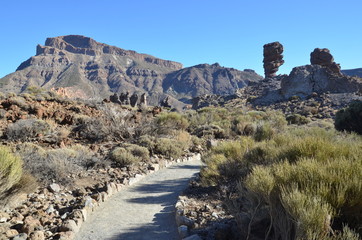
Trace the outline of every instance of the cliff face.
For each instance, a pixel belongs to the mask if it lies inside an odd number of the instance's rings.
[[[134,51],[126,50],[98,42],[88,37],[76,35],[70,35],[46,39],[45,46],[37,45],[36,55],[23,62],[15,72],[0,79],[0,91],[19,93],[25,91],[28,86],[36,86],[48,89],[71,89],[82,98],[99,99],[108,97],[114,93],[131,92],[147,93],[152,97],[148,99],[151,104],[156,104],[159,99],[169,95],[176,97],[187,95],[188,98],[201,94],[229,94],[248,83],[250,78],[256,80],[262,78],[254,73],[235,70],[212,65],[200,65],[186,69],[182,69],[182,64],[175,62],[161,59],[145,54],[141,54]],[[201,71],[206,73],[201,75]]]

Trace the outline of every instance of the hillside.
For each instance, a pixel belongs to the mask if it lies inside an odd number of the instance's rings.
[[[107,98],[114,93],[118,94],[128,92],[146,93],[150,96],[149,102],[155,105],[169,94],[177,98],[182,97],[190,98],[202,94],[232,94],[237,89],[246,85],[252,81],[257,81],[262,78],[254,72],[231,69],[222,67],[217,64],[211,65],[204,64],[184,69],[181,63],[161,59],[148,55],[139,53],[100,43],[88,37],[76,35],[70,35],[46,39],[45,46],[37,45],[36,56],[31,57],[20,65],[15,72],[0,79],[0,89],[4,92],[22,93],[30,86],[41,87],[48,90],[53,89],[60,89],[69,96],[87,99],[100,99]],[[180,104],[176,99],[170,98],[174,102]]]
[[[358,68],[354,69],[342,70],[342,73],[346,74],[344,75],[353,76],[362,77],[362,68]]]

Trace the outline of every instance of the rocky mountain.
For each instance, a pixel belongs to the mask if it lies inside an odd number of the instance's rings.
[[[146,93],[151,97],[147,98],[151,104],[156,104],[165,97],[171,96],[171,101],[178,102],[175,98],[183,97],[190,98],[202,94],[229,94],[251,82],[261,80],[260,76],[251,71],[240,71],[228,68],[224,68],[216,64],[210,66],[205,64],[183,69],[181,63],[161,59],[148,55],[139,53],[100,43],[88,37],[76,35],[47,38],[44,46],[38,44],[36,55],[23,62],[15,72],[0,79],[0,91],[22,93],[30,86],[41,87],[45,89],[54,89],[67,95],[80,98],[95,99],[107,98],[114,93],[118,94],[128,92]]]
[[[237,89],[242,88],[252,83],[260,81],[263,78],[257,74],[252,70],[247,70],[241,71],[231,68],[222,67],[217,63],[211,65],[207,64],[202,64],[182,69],[168,74],[163,83],[163,88],[166,93],[177,98],[181,98],[187,96],[195,97],[207,94],[227,95],[234,94]]]
[[[346,75],[350,76],[354,77],[352,76],[361,77],[362,79],[362,68],[358,68],[354,69],[342,70],[341,72]]]

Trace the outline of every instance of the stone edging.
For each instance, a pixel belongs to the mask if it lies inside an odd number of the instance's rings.
[[[44,215],[37,218],[24,212],[24,217],[10,217],[10,215],[4,216],[4,212],[0,212],[0,223],[5,224],[9,223],[21,225],[19,230],[11,229],[7,230],[5,235],[0,235],[0,240],[4,239],[25,240],[35,240],[54,239],[69,240],[73,239],[83,223],[88,219],[89,215],[98,208],[105,201],[114,194],[120,191],[126,186],[130,186],[136,183],[149,174],[151,174],[161,169],[169,167],[176,163],[185,162],[195,160],[199,160],[201,157],[200,153],[190,154],[181,158],[173,160],[163,160],[157,163],[149,164],[148,170],[142,173],[136,171],[127,177],[121,178],[115,177],[113,181],[109,181],[98,184],[101,187],[96,187],[92,193],[83,193],[77,198],[72,198],[77,201],[72,201],[72,211],[64,213],[59,213],[54,205],[45,206],[44,210],[40,210]],[[52,197],[59,199],[65,198],[73,193],[62,189],[58,184],[53,184],[48,187]],[[46,198],[46,194],[35,193],[28,196],[27,204],[39,204]],[[59,224],[53,225],[54,233],[43,227],[44,218],[51,218],[53,217],[57,218],[54,220],[59,220]],[[31,207],[27,205],[26,208]]]
[[[106,201],[110,197],[114,194],[119,192],[123,187],[127,186],[131,186],[138,182],[146,176],[155,172],[161,169],[169,167],[177,163],[191,161],[195,160],[199,160],[201,157],[200,153],[199,153],[184,157],[174,160],[165,160],[164,166],[158,163],[156,164],[152,164],[153,170],[151,170],[146,174],[136,174],[130,178],[122,184],[116,184],[112,182],[106,185],[106,190],[99,193],[100,197],[99,201],[89,196],[85,196],[84,208],[73,211],[73,215],[76,216],[73,220],[69,220],[63,224],[62,229],[66,238],[59,238],[62,239],[74,239],[75,235],[80,229],[82,223],[86,221],[89,214],[96,210],[97,207],[101,205],[101,203]]]

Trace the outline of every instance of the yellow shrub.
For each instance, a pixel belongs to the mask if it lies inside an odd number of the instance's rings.
[[[22,174],[22,161],[20,157],[16,156],[12,153],[10,151],[7,147],[1,146],[0,149],[0,197],[2,197],[2,195],[16,184],[18,183],[21,178]]]

